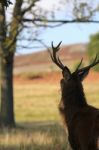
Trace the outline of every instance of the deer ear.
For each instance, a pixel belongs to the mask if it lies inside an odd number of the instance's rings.
[[[88,74],[90,69],[86,70],[85,70],[78,72],[78,74],[80,81],[83,81]]]
[[[71,73],[69,69],[65,66],[63,72],[62,70],[62,74],[64,78],[66,81],[70,79],[71,77]]]

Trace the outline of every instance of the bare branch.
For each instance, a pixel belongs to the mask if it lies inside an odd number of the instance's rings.
[[[31,10],[35,5],[35,1],[36,2],[40,0],[33,0],[33,2],[26,8],[22,10],[21,14],[22,16],[27,12]]]
[[[47,19],[46,22],[49,23],[59,23],[63,24],[70,23],[99,23],[99,20],[90,20],[92,19],[89,20],[84,19],[86,20],[83,19],[79,19],[67,20],[53,20]],[[42,23],[46,21],[44,20],[39,18],[37,19],[33,19],[23,18],[23,20],[21,21],[26,22],[34,22],[32,23],[37,22],[41,22],[39,23],[43,22]]]
[[[62,22],[58,23],[54,23],[54,25],[50,24],[51,25],[47,24],[43,23],[45,22],[33,22],[33,24],[34,24],[38,27],[46,27],[53,28],[58,27],[63,25],[65,23],[60,23]]]
[[[9,0],[0,0],[0,4],[1,2],[2,6],[7,7],[11,4],[13,3]]]
[[[22,30],[22,28],[17,32],[16,33],[11,41],[7,46],[7,47],[4,48],[7,50],[11,49],[11,48],[16,41],[16,39],[19,34]]]
[[[40,43],[42,46],[43,44],[43,48],[44,47],[47,49],[49,49],[49,46],[45,44],[46,43],[42,41],[44,40],[38,39],[35,38],[34,41],[36,41]]]

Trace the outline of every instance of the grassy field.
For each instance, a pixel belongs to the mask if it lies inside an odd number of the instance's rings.
[[[19,128],[9,130],[5,129],[0,131],[0,150],[70,150],[70,148],[68,142],[67,137],[63,128],[61,124],[61,120],[57,109],[60,97],[60,90],[59,85],[49,84],[45,83],[47,84],[26,84],[20,85],[22,84],[16,84],[14,85],[15,105],[15,112],[16,120],[18,127]],[[89,101],[87,102],[99,108],[99,83],[93,83],[93,87],[91,83],[84,82],[84,86],[86,93],[87,98]]]
[[[19,122],[24,122],[39,121],[43,121],[58,120],[58,116],[59,116],[58,112],[57,107],[59,100],[59,94],[58,86],[46,84],[26,84],[24,85],[15,85],[15,112],[16,120]]]
[[[67,140],[64,131],[58,123],[52,122],[54,123],[46,122],[38,123],[33,123],[27,127],[14,129],[13,130],[9,130],[5,129],[1,131],[0,136],[0,150],[70,150],[69,145],[67,142]]]

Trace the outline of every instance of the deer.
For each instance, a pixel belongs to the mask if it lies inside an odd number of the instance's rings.
[[[50,49],[50,55],[52,60],[62,71],[62,79],[60,80],[61,94],[61,99],[59,103],[59,111],[63,119],[64,125],[68,132],[68,140],[72,149],[75,150],[99,150],[99,109],[92,106],[88,104],[85,96],[83,87],[82,82],[88,74],[91,68],[98,64],[99,64],[99,61],[97,55],[90,65],[89,65],[85,67],[81,68],[81,65],[83,61],[83,57],[74,72],[71,72],[69,68],[66,66],[64,66],[59,57],[57,54],[57,53],[60,49],[61,42],[56,46],[53,45],[53,41],[52,43],[52,52]]]

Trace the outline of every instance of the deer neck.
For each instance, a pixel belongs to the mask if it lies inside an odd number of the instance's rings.
[[[63,104],[64,108],[64,114],[67,122],[70,122],[74,116],[78,113],[79,109],[80,109],[87,106],[87,104],[85,96],[83,91],[83,87],[81,88],[77,88],[79,89],[74,88],[74,89],[72,88],[68,89],[63,93],[61,94],[63,94],[62,97]]]

